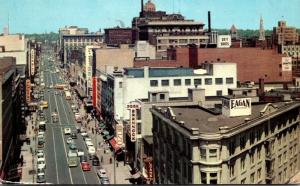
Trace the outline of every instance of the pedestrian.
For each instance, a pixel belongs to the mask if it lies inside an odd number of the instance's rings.
[[[103,156],[101,156],[101,164],[103,161]]]
[[[110,164],[112,164],[112,158],[111,156],[109,162],[110,160]]]
[[[118,167],[118,160],[116,163],[116,167]]]

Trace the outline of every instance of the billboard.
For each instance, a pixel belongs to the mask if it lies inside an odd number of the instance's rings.
[[[229,117],[236,116],[240,116],[251,115],[251,98],[234,98],[232,99],[222,99],[222,113],[229,116]]]
[[[290,57],[282,57],[282,71],[292,71],[292,58]]]

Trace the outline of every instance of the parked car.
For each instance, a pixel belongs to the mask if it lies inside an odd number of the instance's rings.
[[[99,166],[100,164],[99,158],[96,156],[92,156],[92,165],[95,166]]]
[[[109,179],[108,177],[104,177],[100,179],[101,184],[110,184]]]
[[[37,161],[38,169],[45,169],[46,167],[46,165],[45,158],[38,158]]]
[[[89,162],[81,162],[81,167],[83,171],[90,171],[91,170],[91,166],[90,166]]]
[[[67,144],[69,144],[73,142],[74,144],[74,140],[70,137],[68,137],[67,140]]]
[[[91,146],[89,147],[88,148],[88,154],[91,155],[95,155],[96,151],[95,153],[95,148]]]
[[[106,172],[105,169],[101,168],[102,169],[97,169],[97,171],[96,171],[98,176],[100,179],[104,177],[108,177]]]
[[[73,150],[77,150],[77,147],[75,143],[70,143],[69,146],[70,149]]]
[[[88,136],[87,132],[81,132],[81,136],[83,137],[87,137]]]
[[[37,176],[37,183],[45,183],[46,182],[45,173],[38,173]]]

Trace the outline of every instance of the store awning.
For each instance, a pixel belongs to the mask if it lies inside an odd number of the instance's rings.
[[[117,143],[115,139],[116,138],[113,138],[109,140],[110,145],[111,145],[115,152],[117,152],[120,148],[120,147]]]
[[[76,86],[74,88],[79,95],[79,96],[83,98],[84,97],[86,97],[86,94],[85,93],[80,87]]]

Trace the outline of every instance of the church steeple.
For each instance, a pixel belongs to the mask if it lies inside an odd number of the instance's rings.
[[[263,24],[263,20],[261,16],[260,18],[260,22],[259,37],[259,41],[264,41],[265,39],[265,32]]]

